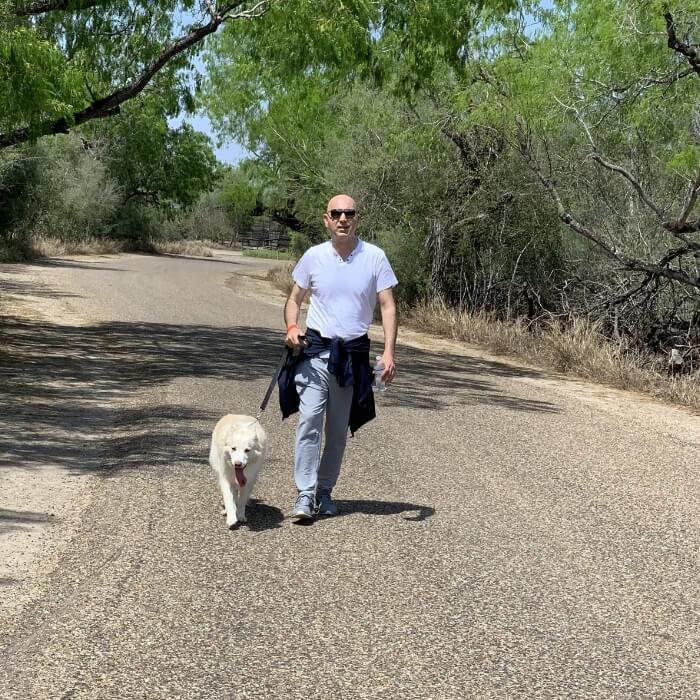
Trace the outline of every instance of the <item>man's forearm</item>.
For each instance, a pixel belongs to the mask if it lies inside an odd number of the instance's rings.
[[[384,334],[384,351],[390,353],[393,357],[395,353],[398,326],[396,309],[393,305],[389,308],[382,309],[382,323]]]
[[[298,323],[300,310],[298,305],[294,299],[289,298],[286,303],[284,309],[284,316],[285,326]]]

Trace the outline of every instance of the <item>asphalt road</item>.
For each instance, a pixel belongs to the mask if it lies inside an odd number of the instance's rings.
[[[96,261],[55,261],[39,265],[44,291],[85,323],[37,323],[26,338],[44,349],[47,360],[25,368],[28,393],[43,391],[57,409],[32,424],[6,413],[10,445],[21,459],[41,461],[44,451],[59,455],[64,469],[99,476],[97,487],[76,532],[38,599],[0,646],[0,697],[9,699],[248,698],[700,698],[700,419],[620,393],[570,382],[445,346],[399,344],[397,381],[379,401],[378,418],[351,438],[337,492],[341,516],[300,527],[286,518],[295,497],[292,475],[294,420],[282,422],[274,401],[262,419],[269,436],[269,458],[245,527],[228,532],[219,513],[217,484],[207,463],[208,437],[217,419],[226,412],[255,413],[281,350],[281,302],[253,296],[239,275],[268,264],[236,258],[210,260],[120,255]],[[56,432],[68,414],[80,422],[80,433]]]

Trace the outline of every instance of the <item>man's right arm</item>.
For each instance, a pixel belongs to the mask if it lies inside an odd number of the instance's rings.
[[[300,287],[298,284],[294,283],[292,290],[286,302],[284,309],[284,318],[286,329],[285,345],[291,348],[300,348],[302,344],[298,337],[303,334],[297,325],[298,323],[301,305],[306,294],[307,290]]]

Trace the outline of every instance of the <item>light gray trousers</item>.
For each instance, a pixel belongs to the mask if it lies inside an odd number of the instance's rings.
[[[335,485],[339,475],[348,432],[348,423],[353,391],[353,387],[340,387],[337,381],[327,368],[327,353],[323,356],[303,360],[297,367],[295,382],[300,399],[299,418],[296,435],[295,468],[295,482],[299,492],[312,494],[319,490],[331,490]],[[325,414],[325,438],[322,453],[321,448],[321,437]]]

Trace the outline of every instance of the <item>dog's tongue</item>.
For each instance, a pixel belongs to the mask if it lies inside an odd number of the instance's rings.
[[[244,469],[241,467],[235,467],[235,479],[236,483],[239,488],[244,487],[247,481],[245,475]]]

